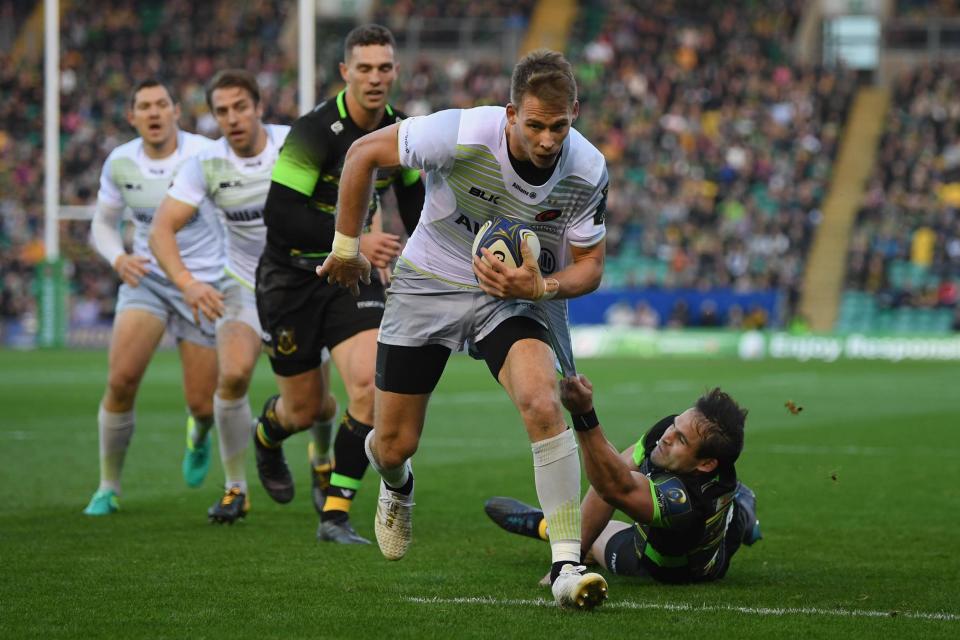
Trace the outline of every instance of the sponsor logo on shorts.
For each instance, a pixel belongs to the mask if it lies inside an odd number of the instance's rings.
[[[609,566],[610,571],[616,573],[617,553],[613,552],[610,559]]]
[[[294,329],[283,328],[278,331],[278,343],[275,350],[282,355],[290,355],[298,350],[298,345],[296,344],[295,333]]]
[[[358,309],[377,308],[381,309],[385,308],[385,303],[381,301],[357,301],[356,305]]]

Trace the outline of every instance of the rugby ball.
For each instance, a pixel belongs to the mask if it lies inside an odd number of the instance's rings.
[[[515,268],[522,265],[521,242],[525,240],[535,258],[539,259],[541,249],[539,239],[535,232],[522,222],[497,217],[486,222],[482,225],[475,237],[472,248],[473,254],[486,261],[480,250],[486,248],[503,263],[510,268]]]

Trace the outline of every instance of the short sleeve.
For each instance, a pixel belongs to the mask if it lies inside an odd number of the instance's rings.
[[[462,110],[445,110],[426,116],[407,118],[401,122],[398,134],[399,157],[401,166],[406,169],[419,169],[427,172],[442,171],[452,166],[455,156]]]
[[[192,156],[185,161],[177,173],[167,195],[177,200],[195,207],[199,206],[206,196],[207,185],[205,176],[198,156]]]
[[[606,236],[605,217],[609,180],[605,167],[600,182],[600,187],[594,191],[583,210],[574,218],[566,233],[567,241],[572,245],[578,247],[591,247],[599,243]]]
[[[315,189],[326,154],[326,137],[319,128],[317,119],[312,113],[299,118],[293,125],[285,140],[274,167],[272,175],[272,181],[283,185],[305,196],[311,196]]]

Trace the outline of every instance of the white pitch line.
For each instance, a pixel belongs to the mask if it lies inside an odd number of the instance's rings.
[[[751,607],[727,605],[702,605],[643,603],[628,601],[614,601],[603,604],[604,609],[687,611],[696,612],[731,612],[751,615],[780,617],[795,615],[870,618],[890,618],[899,617],[926,620],[960,622],[960,614],[937,612],[885,611],[845,609],[827,609],[811,607],[794,608],[772,607]],[[553,600],[539,599],[500,599],[488,597],[458,598],[423,597],[406,597],[405,601],[420,604],[465,604],[511,606],[555,607]]]

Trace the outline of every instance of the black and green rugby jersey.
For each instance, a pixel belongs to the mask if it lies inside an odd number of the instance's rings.
[[[264,219],[267,229],[267,250],[274,256],[312,257],[323,258],[330,252],[335,229],[335,218],[339,181],[346,153],[353,142],[369,132],[358,127],[350,117],[346,105],[346,89],[335,97],[322,103],[295,121],[273,169],[272,180],[264,211]],[[411,233],[422,209],[424,192],[418,171],[381,170],[376,177],[375,196],[370,202],[368,222],[376,210],[379,196],[391,186],[395,189],[405,228]],[[383,128],[401,120],[406,116],[387,104],[383,118],[376,128]]]
[[[637,444],[634,453],[634,461],[642,472],[650,478],[654,502],[654,515],[651,524],[637,524],[636,550],[642,565],[655,579],[665,582],[685,582],[709,580],[721,575],[727,560],[723,547],[728,519],[733,508],[733,498],[738,483],[734,465],[719,469],[713,473],[674,474],[655,465],[649,457],[657,442],[672,424],[676,416],[668,416],[653,426]]]

